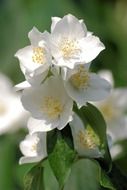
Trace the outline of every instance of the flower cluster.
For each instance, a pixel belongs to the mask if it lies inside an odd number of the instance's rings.
[[[26,158],[20,161],[20,163],[28,162],[27,156],[32,158],[30,162],[38,160],[38,161],[47,156],[46,149],[39,151],[41,139],[43,138],[43,145],[46,146],[46,132],[56,128],[59,130],[63,129],[67,124],[73,120],[73,103],[75,102],[79,109],[89,101],[99,101],[107,97],[110,91],[110,85],[107,81],[96,74],[89,71],[89,68],[93,59],[105,48],[102,42],[90,32],[89,33],[83,20],[78,20],[75,16],[68,14],[62,18],[52,17],[51,34],[46,31],[42,33],[38,31],[35,27],[28,34],[31,43],[32,44],[19,50],[15,55],[19,60],[21,69],[25,77],[26,81],[16,85],[17,90],[23,90],[21,100],[25,109],[31,113],[31,117],[28,121],[29,134],[20,146],[22,151]]]

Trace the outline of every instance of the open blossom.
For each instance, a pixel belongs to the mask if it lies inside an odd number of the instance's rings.
[[[37,87],[28,87],[30,88],[24,90],[23,92],[22,101],[24,108],[31,112],[32,115],[32,119],[31,117],[28,122],[28,126],[30,133],[33,133],[37,131],[47,131],[51,130],[55,128],[61,129],[65,127],[68,122],[72,119],[72,111],[73,103],[72,99],[68,96],[65,90],[61,79],[56,77],[51,76],[51,77],[47,79],[44,83]]]
[[[91,61],[105,48],[103,44],[103,43],[100,42],[99,38],[91,34],[89,36],[87,33],[87,29],[85,25],[82,21],[77,19],[77,18],[70,14],[68,14],[61,19],[56,17],[52,18],[51,33],[51,49],[52,55],[56,61],[56,64],[61,67],[64,66],[73,69],[75,65],[83,63],[87,63]]]
[[[121,140],[127,138],[127,114],[126,116],[127,110],[127,88],[113,88],[109,97],[103,101],[96,103],[95,105],[99,108],[103,115],[106,121],[107,125],[107,133],[111,135],[113,143],[119,140]],[[107,80],[111,81],[112,85],[113,85],[113,78],[111,72],[106,70],[99,72],[99,75],[104,76]]]
[[[48,72],[48,69],[51,64],[52,59],[51,54],[49,49],[49,45],[48,41],[49,37],[49,33],[45,31],[44,33],[39,32],[35,27],[29,32],[28,36],[30,40],[31,44],[31,45],[28,46],[23,48],[23,49],[18,50],[16,54],[14,55],[19,59],[20,63],[20,66],[22,71],[25,75],[26,79],[30,82],[32,81],[30,79],[39,74],[40,74],[44,73],[43,74],[42,76],[41,74],[42,80],[44,79],[46,74],[45,72]]]
[[[100,143],[99,137],[97,136],[93,130],[89,126],[85,127],[81,119],[75,114],[74,113],[73,119],[70,123],[74,143],[74,147],[77,152],[80,156],[85,156],[91,158],[93,158],[102,157],[103,155],[99,149]]]
[[[12,89],[12,85],[13,86],[9,78],[2,74],[0,74],[0,91],[1,89],[0,96],[0,134],[8,133],[9,132],[13,132],[23,126],[26,125],[26,121],[28,117],[28,113],[23,109],[20,99],[20,95],[15,93]]]
[[[45,132],[41,133],[43,132],[37,132],[39,133],[35,133],[31,135],[27,135],[23,141],[21,141],[20,145],[20,149],[24,156],[20,158],[19,162],[20,164],[29,163],[38,162],[45,158],[47,155],[46,138],[46,134]]]
[[[99,101],[107,97],[109,94],[111,87],[108,81],[98,76],[97,74],[89,72],[89,68],[90,64],[85,64],[83,65],[78,65],[73,69],[63,69],[63,75],[65,88],[68,93],[72,99],[76,102],[79,108],[84,105],[85,105],[87,101]]]

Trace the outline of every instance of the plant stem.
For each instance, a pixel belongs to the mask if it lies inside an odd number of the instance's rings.
[[[114,163],[113,162],[112,169],[109,174],[108,176],[109,176],[113,184],[116,188],[118,190],[127,190],[127,175],[122,172],[118,166]]]

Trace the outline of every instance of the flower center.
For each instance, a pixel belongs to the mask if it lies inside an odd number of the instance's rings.
[[[31,147],[31,151],[34,153],[38,152],[37,151],[37,145],[39,141],[39,138],[36,138]]]
[[[63,110],[63,106],[59,100],[51,96],[46,96],[48,97],[45,97],[43,105],[42,109],[43,107],[43,112],[51,119],[55,119],[60,116],[60,115]]]
[[[80,146],[84,148],[93,149],[100,145],[100,141],[98,137],[90,127],[89,127],[85,130],[80,130],[78,133],[77,137],[77,141]]]
[[[65,59],[70,58],[76,54],[80,52],[80,50],[78,46],[78,42],[75,40],[71,40],[67,38],[64,38],[60,44],[60,49],[62,53],[62,54]]]
[[[44,48],[40,47],[35,47],[33,48],[33,52],[32,61],[35,63],[41,64],[45,63],[45,52]]]
[[[81,90],[87,87],[88,85],[89,79],[89,75],[87,71],[85,69],[83,65],[81,65],[78,67],[78,71],[70,77],[70,81],[74,87],[80,90]]]

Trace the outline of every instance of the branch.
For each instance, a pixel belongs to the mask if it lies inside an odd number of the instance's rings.
[[[110,172],[108,176],[109,176],[113,184],[116,188],[118,190],[127,190],[127,175],[125,175],[115,163],[113,163],[111,172]]]

